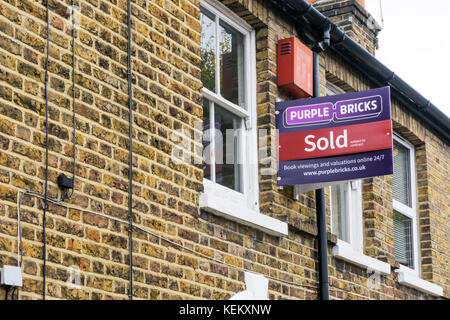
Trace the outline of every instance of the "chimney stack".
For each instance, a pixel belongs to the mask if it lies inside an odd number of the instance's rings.
[[[327,17],[351,38],[373,55],[375,55],[375,51],[378,47],[378,34],[381,29],[380,25],[375,20],[365,8],[365,0],[306,0],[314,5],[314,7]]]

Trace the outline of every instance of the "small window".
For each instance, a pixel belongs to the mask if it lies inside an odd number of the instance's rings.
[[[394,252],[396,260],[403,266],[411,269],[418,273],[418,256],[416,198],[414,155],[414,147],[409,143],[398,136],[394,135],[393,151],[394,165],[394,170],[392,178],[393,205],[394,211],[393,216],[394,238]]]

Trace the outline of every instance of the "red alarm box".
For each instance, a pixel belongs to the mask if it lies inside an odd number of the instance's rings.
[[[278,45],[278,56],[277,60],[278,68],[278,79],[277,83],[279,87],[288,92],[296,98],[308,98],[313,96],[313,52],[307,46],[302,43],[295,36],[287,39],[279,40]]]

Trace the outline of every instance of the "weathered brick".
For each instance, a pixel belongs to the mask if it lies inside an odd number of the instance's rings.
[[[203,167],[195,164],[176,164],[172,163],[173,131],[181,129],[201,135],[201,128],[194,128],[195,121],[202,121],[203,107],[201,72],[201,28],[199,0],[139,1],[132,2],[133,164],[133,218],[135,225],[146,229],[153,234],[133,229],[133,295],[143,299],[226,299],[245,288],[243,268],[279,279],[269,281],[270,299],[317,299],[317,249],[314,192],[301,194],[295,201],[293,188],[277,189],[275,176],[260,176],[259,213],[282,219],[290,225],[288,237],[276,237],[226,218],[199,209],[199,198],[203,189]],[[127,56],[128,42],[126,1],[79,0],[81,16],[75,49],[76,61],[76,123],[77,129],[75,194],[67,203],[80,209],[67,209],[53,203],[47,207],[47,295],[56,299],[128,299],[128,225],[96,214],[96,212],[128,222],[129,126]],[[44,90],[46,39],[46,10],[42,3],[29,0],[5,0],[0,3],[0,141],[0,264],[16,264],[17,226],[15,221],[17,189],[32,189],[37,192],[43,192],[45,172],[45,113]],[[448,151],[445,143],[408,112],[393,95],[392,102],[393,129],[416,145],[417,205],[420,223],[422,277],[445,287],[445,297],[449,295],[448,276],[442,255],[447,245],[447,198],[442,193],[447,184]],[[50,0],[49,96],[49,195],[59,198],[62,194],[55,183],[61,171],[71,178],[73,168],[72,79],[71,31],[67,25],[69,3]],[[220,1],[254,28],[256,40],[256,91],[259,129],[275,129],[275,101],[292,99],[276,83],[276,48],[278,39],[297,35],[292,22],[264,1]],[[392,215],[392,179],[388,177],[363,180],[364,253],[399,268],[394,258]],[[428,295],[398,285],[395,273],[382,277],[381,289],[369,290],[367,271],[329,256],[330,292],[332,299],[429,299]],[[27,194],[22,203],[22,233],[24,241],[24,284],[20,298],[39,299],[42,292],[42,202]],[[328,50],[320,54],[322,90],[327,80],[348,91],[359,91],[371,88],[371,82],[340,57]],[[330,16],[343,13],[356,15],[353,20],[334,18],[336,22],[370,52],[374,51],[375,39],[363,26],[362,11],[347,0],[336,0],[338,4],[325,13]],[[81,268],[82,290],[72,290],[65,286],[70,265]],[[186,147],[201,154],[203,146],[199,141]],[[337,237],[329,233],[330,250]],[[171,240],[163,241],[156,234]]]
[[[18,142],[14,142],[12,146],[12,151],[16,153],[27,157],[33,160],[40,161],[42,160],[42,153],[40,150]]]
[[[22,83],[23,81],[21,77],[17,75],[11,73],[0,69],[0,80],[4,81],[8,84],[17,88],[21,89],[22,87]]]
[[[118,247],[123,249],[127,248],[128,245],[127,240],[128,242],[127,238],[122,237],[111,234],[103,234],[102,237],[102,242],[106,244],[110,245],[117,248]]]
[[[16,39],[20,41],[38,51],[42,53],[44,53],[45,47],[45,42],[32,34],[29,32],[23,32],[23,31],[19,29],[16,33]]]
[[[30,78],[40,82],[44,82],[45,74],[46,73],[33,66],[25,63],[19,62],[17,67],[17,71],[23,75]]]
[[[8,38],[1,35],[0,36],[0,48],[2,48],[6,51],[12,54],[19,55],[21,52],[21,45],[16,42]]]

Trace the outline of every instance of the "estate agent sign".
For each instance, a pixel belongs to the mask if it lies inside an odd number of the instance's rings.
[[[392,139],[392,129],[390,107],[390,87],[385,87],[367,91],[331,96],[282,102],[276,103],[276,124],[279,131],[279,157],[278,186],[320,184],[330,184],[334,182],[352,180],[384,175],[389,175],[393,173]]]

